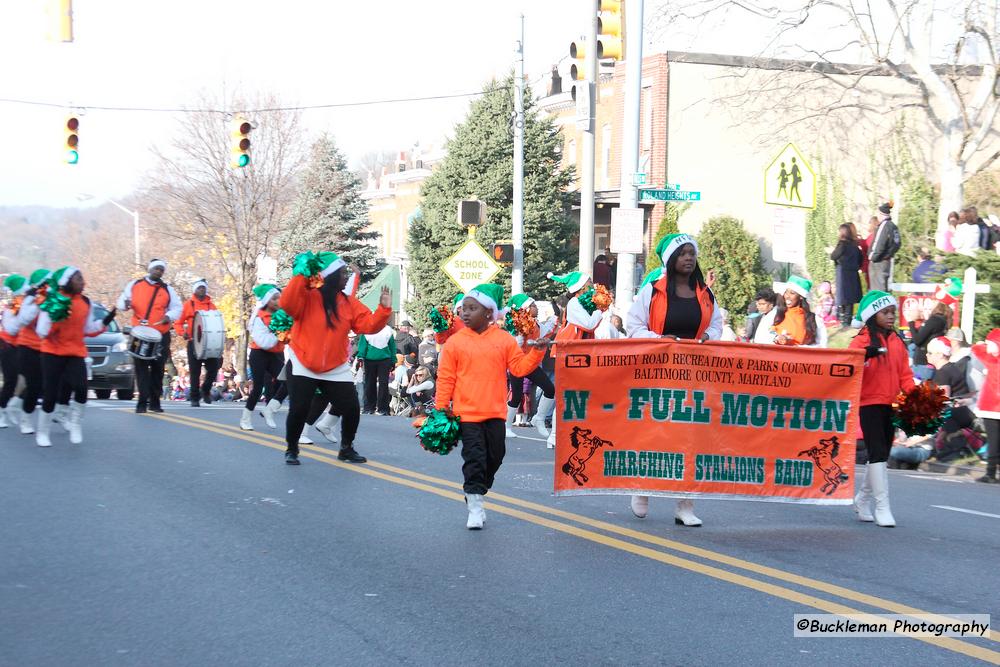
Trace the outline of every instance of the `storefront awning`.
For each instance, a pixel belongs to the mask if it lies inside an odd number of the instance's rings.
[[[367,293],[359,299],[369,308],[374,311],[378,306],[382,287],[388,287],[392,295],[392,309],[397,314],[400,310],[400,292],[401,278],[399,265],[391,264],[385,267],[368,287]]]

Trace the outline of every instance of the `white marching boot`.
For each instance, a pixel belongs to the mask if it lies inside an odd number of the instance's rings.
[[[64,423],[69,433],[69,439],[72,444],[81,444],[83,440],[82,435],[82,419],[85,405],[74,402],[69,408],[69,414]]]
[[[30,435],[35,433],[35,429],[32,423],[32,415],[22,411],[20,417],[20,433],[26,435]]]
[[[635,517],[642,519],[646,517],[648,513],[649,501],[649,497],[641,495],[632,495],[630,501],[630,508]]]
[[[52,415],[43,411],[45,410],[38,409],[38,423],[36,435],[36,445],[40,447],[52,447],[49,435]]]
[[[53,423],[59,423],[65,432],[70,433],[70,406],[58,404],[57,405],[53,414]]]
[[[15,426],[19,425],[22,413],[21,408],[23,402],[20,398],[15,396],[10,399],[5,412],[10,425]]]
[[[531,425],[535,427],[539,434],[546,439],[549,435],[549,430],[545,424],[546,419],[552,414],[555,406],[555,402],[554,398],[548,398],[543,395],[539,401],[535,416],[531,420]]]
[[[277,401],[272,399],[258,412],[263,418],[267,426],[273,429],[277,427],[274,419],[274,415],[280,407],[280,403]]]
[[[859,520],[863,522],[872,522],[875,520],[872,512],[872,503],[873,499],[871,494],[872,488],[871,484],[872,478],[872,473],[869,467],[870,463],[865,465],[864,479],[854,499],[854,510],[857,514]]]
[[[242,430],[249,431],[253,431],[254,429],[252,422],[253,412],[244,408],[241,412],[240,427]]]
[[[308,430],[311,425],[307,423],[304,425],[303,430],[298,440],[298,444],[303,445],[315,445],[314,441],[309,438],[307,434]]]
[[[315,428],[331,443],[337,443],[338,439],[335,434],[340,422],[340,417],[331,414],[326,411],[314,424]]]
[[[887,462],[869,463],[868,466],[870,483],[874,500],[874,519],[877,526],[884,527],[895,527],[896,523],[890,509],[889,499]]]
[[[683,525],[691,527],[698,527],[702,525],[702,521],[693,513],[693,501],[688,499],[682,499],[677,502],[675,513],[675,523],[679,525]]]
[[[505,423],[505,438],[514,438],[518,436],[512,429],[512,423],[517,414],[517,408],[508,406],[507,409],[507,415]]]
[[[556,442],[556,417],[552,416],[552,426],[549,433],[546,441],[546,445],[548,449],[554,449]]]
[[[7,412],[8,408],[0,409],[0,428],[8,428],[9,424]]]
[[[466,501],[468,508],[468,517],[466,527],[470,530],[478,530],[483,528],[485,521],[485,512],[483,506],[484,496],[480,494],[466,494]]]

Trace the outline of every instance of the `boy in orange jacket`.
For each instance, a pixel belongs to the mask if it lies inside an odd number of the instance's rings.
[[[895,522],[889,504],[887,462],[894,438],[893,403],[900,391],[907,391],[915,386],[906,346],[895,328],[897,303],[894,297],[883,291],[869,291],[863,298],[859,306],[859,321],[855,321],[855,325],[863,323],[862,331],[850,342],[849,348],[865,350],[865,367],[863,372],[859,415],[861,428],[869,457],[865,479],[855,499],[855,509],[861,521],[872,522],[883,527],[895,527]]]
[[[507,412],[507,372],[519,377],[530,374],[542,361],[547,341],[528,341],[530,351],[523,352],[513,337],[501,328],[492,325],[503,305],[503,287],[493,284],[483,284],[470,291],[463,300],[461,316],[464,326],[449,338],[441,351],[437,382],[436,407],[460,418],[464,483],[468,511],[467,528],[474,530],[482,529],[485,519],[482,499],[492,486],[505,454],[505,419]]]

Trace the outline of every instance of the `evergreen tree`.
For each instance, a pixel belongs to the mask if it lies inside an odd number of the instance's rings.
[[[441,264],[465,242],[468,232],[455,220],[459,199],[478,198],[487,204],[487,220],[476,232],[476,240],[485,247],[497,240],[508,239],[512,236],[513,164],[513,78],[509,76],[503,80],[488,83],[481,98],[472,103],[466,120],[455,128],[454,137],[447,143],[447,156],[423,185],[420,214],[412,220],[407,243],[410,262],[410,278],[417,294],[407,305],[408,312],[422,324],[431,308],[449,303],[458,289],[441,270]],[[563,289],[545,277],[547,272],[562,273],[575,267],[578,249],[569,242],[579,233],[569,215],[572,171],[561,169],[560,158],[562,140],[557,129],[550,120],[539,115],[531,95],[525,95],[524,159],[524,289],[532,296],[543,299],[558,295]],[[510,267],[505,267],[494,281],[505,286],[506,295],[510,296]]]
[[[817,285],[823,281],[834,281],[835,267],[830,257],[830,252],[826,249],[836,245],[838,238],[838,227],[846,221],[845,206],[842,181],[836,175],[830,176],[817,158],[816,162],[819,172],[816,182],[816,207],[807,213],[805,235],[806,263],[805,268],[809,278]]]
[[[348,263],[355,263],[362,271],[362,283],[375,277],[384,266],[384,261],[379,258],[376,243],[378,232],[365,231],[368,225],[368,205],[360,196],[362,189],[360,180],[348,167],[347,163],[331,137],[323,135],[312,146],[309,162],[300,180],[297,196],[290,215],[288,227],[279,240],[279,268],[285,272],[290,271],[292,260],[297,253],[308,250],[316,251],[333,250]]]
[[[717,276],[713,290],[720,305],[728,310],[735,322],[741,321],[750,302],[759,288],[770,283],[770,278],[762,267],[760,247],[757,239],[745,229],[742,222],[735,218],[724,216],[712,218],[706,222],[698,235],[699,255],[698,262],[704,273],[713,268]]]

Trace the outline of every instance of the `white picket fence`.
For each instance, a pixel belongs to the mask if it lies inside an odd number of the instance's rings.
[[[977,273],[974,267],[970,267],[964,272],[961,317],[961,328],[968,343],[974,343],[972,338],[974,321],[976,294],[990,293],[991,289],[989,283],[981,284],[977,283]],[[893,292],[914,293],[933,293],[939,285],[924,283],[890,283],[889,287]]]

